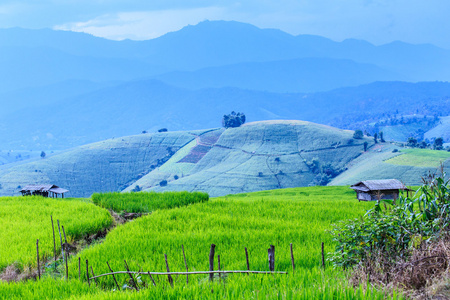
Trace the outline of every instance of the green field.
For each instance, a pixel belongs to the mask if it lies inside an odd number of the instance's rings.
[[[420,167],[439,167],[440,163],[445,161],[450,158],[450,152],[425,149],[402,149],[401,152],[402,154],[392,158],[386,161],[386,163],[397,165],[411,166]]]
[[[107,210],[98,207],[85,201],[66,199],[56,199],[37,197],[32,197],[0,197],[0,272],[10,264],[17,263],[21,269],[36,266],[36,240],[39,239],[40,255],[41,259],[47,258],[53,256],[53,236],[51,222],[51,216],[53,216],[56,233],[58,234],[57,219],[64,228],[69,242],[88,234],[95,233],[111,225],[113,221]],[[57,242],[57,251],[60,252],[60,246]]]
[[[208,201],[209,197],[207,193],[195,192],[191,193],[187,192],[172,192],[158,193],[154,192],[124,193],[115,192],[113,193],[94,193],[92,196],[93,203],[107,209],[111,209],[117,212],[123,211],[137,213],[147,213],[159,209],[166,209],[178,207],[200,202]]]
[[[331,251],[335,248],[328,231],[333,223],[343,219],[358,217],[374,204],[365,202],[356,202],[354,192],[347,187],[307,187],[233,195],[210,199],[210,201],[172,209],[157,210],[151,214],[119,226],[110,232],[102,243],[90,247],[80,252],[69,261],[70,278],[68,282],[46,278],[36,282],[0,284],[0,298],[17,298],[40,299],[57,297],[63,299],[192,299],[197,298],[232,299],[384,299],[388,296],[382,291],[351,286],[346,280],[345,271],[327,266],[326,270],[321,269],[321,243],[325,242],[325,252]],[[208,257],[211,243],[216,244],[215,265],[217,269],[217,255],[221,256],[221,270],[246,270],[245,246],[248,250],[250,270],[268,270],[267,251],[270,245],[275,245],[275,271],[287,271],[289,274],[267,275],[230,274],[220,281],[216,275],[214,282],[209,281],[207,275],[190,275],[188,285],[185,276],[174,276],[174,288],[170,287],[165,276],[154,276],[157,286],[153,287],[148,276],[138,277],[141,292],[123,291],[111,291],[116,288],[112,277],[103,277],[98,280],[99,288],[92,283],[89,289],[85,279],[85,260],[88,259],[96,274],[108,273],[107,261],[114,271],[123,271],[125,259],[132,270],[165,271],[164,253],[167,255],[171,271],[185,271],[181,245],[185,250],[189,271],[205,271],[209,269]],[[127,274],[116,275],[121,290],[126,285],[131,286]],[[295,263],[295,273],[292,268],[289,244],[293,244]],[[82,280],[78,281],[78,256],[83,263],[81,270]],[[401,295],[394,294],[393,298],[398,299]]]

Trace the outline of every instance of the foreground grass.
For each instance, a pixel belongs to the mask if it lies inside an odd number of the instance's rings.
[[[344,271],[329,267],[324,271],[321,267],[321,243],[325,242],[325,251],[331,251],[334,246],[327,231],[336,220],[358,217],[374,204],[365,202],[357,202],[353,191],[345,187],[311,187],[259,192],[221,197],[206,202],[168,210],[160,210],[116,228],[110,232],[103,243],[84,250],[70,261],[70,281],[45,279],[39,282],[0,284],[0,298],[26,298],[35,299],[52,298],[56,295],[62,299],[197,299],[201,298],[224,299],[384,299],[389,296],[378,290],[354,288],[346,283]],[[244,246],[248,249],[251,270],[268,270],[267,249],[272,243],[275,247],[275,271],[287,271],[288,275],[255,275],[233,274],[227,276],[225,280],[216,279],[211,283],[206,275],[190,275],[188,285],[185,276],[174,276],[174,288],[169,287],[166,276],[154,276],[157,286],[153,287],[148,276],[138,277],[141,292],[111,291],[116,288],[112,277],[103,277],[97,281],[102,288],[97,288],[91,281],[91,288],[87,288],[85,266],[81,271],[82,280],[78,281],[78,256],[84,264],[87,258],[96,274],[108,273],[107,261],[115,271],[124,270],[124,258],[132,270],[165,271],[164,253],[167,257],[171,271],[185,271],[185,266],[181,246],[184,245],[189,271],[203,271],[209,269],[208,257],[211,243],[216,244],[215,261],[220,254],[222,270],[246,270],[246,264]],[[116,275],[121,289],[130,284],[128,275]],[[289,247],[293,243],[296,270],[292,270]],[[402,298],[394,293],[393,299]]]
[[[433,150],[425,149],[402,149],[401,152],[405,153],[392,158],[386,161],[386,162],[391,164],[400,165],[420,167],[439,167],[440,163],[450,158],[450,152]]]
[[[107,227],[112,223],[112,219],[107,210],[98,207],[89,202],[67,199],[53,199],[52,198],[34,197],[0,197],[0,272],[7,266],[13,263],[18,263],[18,266],[22,269],[36,266],[36,240],[39,239],[40,260],[53,256],[53,235],[50,216],[53,216],[55,229],[59,241],[58,229],[56,220],[59,219],[61,225],[64,226],[67,237],[69,241],[79,238],[87,234],[94,233]],[[57,250],[59,253],[61,243],[57,243]]]
[[[316,270],[310,271],[302,270],[288,276],[283,275],[277,276],[267,276],[263,277],[255,275],[248,276],[244,275],[237,278],[211,282],[205,280],[187,285],[176,285],[172,288],[151,287],[138,291],[121,291],[103,290],[93,285],[89,287],[87,283],[76,280],[55,280],[48,277],[38,281],[30,281],[26,283],[0,283],[0,299],[127,299],[322,299],[326,300],[339,299],[403,299],[402,295],[395,292],[392,296],[372,288],[365,290],[361,288],[351,288],[338,271],[328,270],[324,272]]]

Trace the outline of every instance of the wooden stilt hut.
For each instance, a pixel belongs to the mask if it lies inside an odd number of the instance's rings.
[[[57,198],[59,197],[64,198],[64,194],[69,191],[67,190],[59,187],[55,185],[45,184],[43,185],[28,185],[23,188],[20,192],[21,192],[23,196],[34,195],[39,195],[45,197]]]

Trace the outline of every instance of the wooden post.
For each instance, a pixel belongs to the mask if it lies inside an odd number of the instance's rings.
[[[129,268],[127,264],[126,260],[124,260],[126,269],[129,275],[136,290],[139,291],[139,289],[136,282],[135,282],[134,278],[130,272]]]
[[[216,245],[215,244],[211,244],[210,252],[209,257],[209,271],[214,271],[214,259],[215,249]],[[210,281],[214,280],[213,279],[214,273],[210,273],[209,276]]]
[[[94,278],[94,283],[95,281],[96,286],[98,286],[98,283],[96,277],[95,279],[95,275],[92,265],[90,266],[92,274]]]
[[[68,253],[66,248],[65,250],[67,251],[64,251],[65,257],[66,276],[66,280],[68,280]],[[61,226],[64,236],[65,242],[64,246],[67,245],[67,241],[65,232],[64,227],[65,226]]]
[[[118,290],[120,290],[120,288],[116,279],[115,275],[113,273],[112,275]],[[113,271],[109,264],[109,262],[106,262],[110,271],[111,271],[112,274],[113,272]]]
[[[169,273],[168,276],[168,280],[171,286],[173,287],[173,279],[171,275],[170,276],[170,271],[168,263],[167,254],[164,254],[166,266],[167,272]]]
[[[293,271],[295,271],[295,264],[294,260],[293,247],[292,243],[290,243],[290,245],[291,259],[292,263]]]
[[[272,244],[268,250],[268,254],[269,266],[270,271],[274,271],[275,267],[275,248]]]
[[[81,257],[79,257],[78,260],[78,270],[79,272],[78,271],[79,275],[79,281],[81,278]]]
[[[154,286],[156,286],[156,282],[155,281],[149,271],[148,274],[153,283]]]
[[[186,272],[188,273],[188,267],[185,254],[184,245],[182,245],[182,249],[184,261],[185,262]],[[189,280],[188,282],[188,275],[187,273],[186,276],[186,282],[188,285]]]
[[[58,228],[60,239],[60,244],[62,253],[63,261],[64,259],[64,250],[63,245],[61,232],[59,220],[57,220]]]
[[[53,238],[54,252],[54,263],[55,261],[54,266],[56,272],[56,262],[57,258],[56,251],[56,246],[55,235],[54,224],[53,219],[51,214],[51,221],[53,234]]]
[[[90,282],[89,271],[88,259],[86,259],[86,273],[88,285],[90,286]]]
[[[247,268],[248,272],[250,270],[249,261],[248,252],[246,247],[245,246],[245,250],[246,260]],[[249,275],[249,273],[246,274]]]
[[[325,258],[324,247],[324,243],[323,241],[321,245],[322,261],[322,266],[324,270],[325,268]]]
[[[37,262],[38,276],[39,280],[41,277],[40,272],[40,268],[39,253],[39,239],[38,238],[36,242],[37,258]]]
[[[220,259],[220,255],[218,255],[218,271],[221,271]],[[219,279],[221,279],[221,273],[219,273]]]

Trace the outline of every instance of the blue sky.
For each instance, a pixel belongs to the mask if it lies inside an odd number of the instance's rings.
[[[430,43],[450,49],[450,20],[449,16],[450,0],[244,0],[240,1],[228,0],[104,0],[2,0],[0,4],[0,28],[14,27],[35,28],[50,28],[85,32],[112,39],[133,39],[138,40],[154,38],[170,31],[175,31],[187,25],[193,25],[204,20],[232,20],[250,23],[262,28],[277,28],[292,34],[318,34],[338,41],[348,38],[364,39],[378,45],[397,40],[413,43]]]

